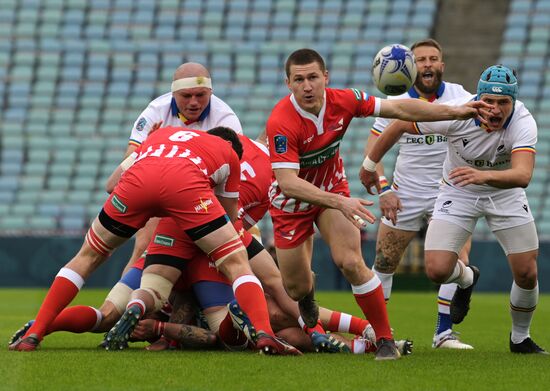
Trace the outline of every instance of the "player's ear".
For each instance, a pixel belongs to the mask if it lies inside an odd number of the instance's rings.
[[[445,64],[442,60],[441,65],[441,71],[444,72],[445,68]]]
[[[291,88],[290,85],[290,81],[288,77],[286,78],[285,79],[285,83],[287,87],[290,91]]]
[[[330,80],[329,75],[328,69],[327,71],[326,69],[324,73],[325,80],[325,84],[328,85]]]

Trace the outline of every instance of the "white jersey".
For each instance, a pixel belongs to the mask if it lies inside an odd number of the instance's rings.
[[[431,134],[436,133],[446,136],[448,140],[448,151],[443,168],[443,179],[448,185],[452,184],[448,177],[451,170],[457,167],[468,166],[481,170],[505,170],[511,167],[511,154],[520,151],[527,151],[535,153],[535,145],[537,141],[537,125],[533,117],[522,102],[517,100],[512,114],[501,131],[489,131],[480,125],[478,121],[474,119],[462,121],[456,120],[448,121],[415,123],[415,127],[420,134]],[[490,195],[491,193],[505,191],[511,189],[500,189],[487,184],[479,185],[471,184],[460,188],[461,190],[478,194],[480,193]],[[461,105],[475,98],[475,94],[447,103],[453,105]]]
[[[430,190],[436,195],[438,190],[441,179],[441,173],[447,150],[446,137],[441,135],[418,135],[404,134],[399,140],[399,153],[397,158],[393,175],[393,189],[420,191],[425,192]],[[433,102],[438,103],[444,103],[462,97],[471,95],[461,85],[443,81],[436,93]],[[378,117],[373,125],[371,133],[378,136],[383,132],[392,119]],[[422,98],[413,87],[408,92],[398,96],[389,96],[388,99]]]
[[[241,124],[238,118],[231,108],[224,101],[212,94],[209,104],[197,121],[189,123],[184,123],[179,116],[179,112],[171,92],[169,92],[154,99],[140,115],[134,125],[130,137],[129,144],[139,146],[146,138],[151,128],[154,124],[162,121],[162,127],[173,126],[184,126],[191,129],[205,131],[218,126],[222,126],[230,128],[239,134],[243,133]]]

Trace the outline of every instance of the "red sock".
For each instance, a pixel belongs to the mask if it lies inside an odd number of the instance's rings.
[[[25,335],[25,337],[33,333],[37,335],[39,339],[42,339],[50,325],[64,308],[70,303],[77,294],[83,283],[83,279],[75,272],[66,268],[62,268],[54,280],[39,310],[34,323]],[[78,280],[79,277],[82,284],[78,282],[73,282],[73,280]],[[80,286],[75,285],[78,283]]]
[[[260,282],[254,275],[244,275],[239,277],[234,281],[233,286],[234,294],[240,307],[248,316],[257,331],[262,331],[270,335],[275,336],[269,321],[269,315],[267,305],[262,287]]]
[[[366,320],[349,314],[333,311],[330,319],[327,325],[326,330],[333,332],[342,332],[349,333],[357,335],[362,335],[363,331],[370,323]]]
[[[307,327],[304,322],[301,316],[300,316],[298,320],[298,322],[301,327],[306,334],[311,336],[312,332],[317,332],[323,334],[327,333],[326,332],[322,325],[321,321],[319,319],[315,327],[311,328]]]
[[[45,335],[58,331],[67,331],[75,333],[81,333],[93,330],[98,321],[98,311],[92,307],[80,305],[66,308],[62,311],[48,327]]]
[[[221,323],[219,327],[218,334],[222,342],[226,345],[230,347],[241,347],[247,343],[247,339],[244,333],[234,327],[233,323],[229,314],[228,313]]]
[[[356,301],[371,324],[376,334],[377,339],[383,338],[392,339],[392,335],[387,312],[382,286],[378,283],[377,287],[374,289],[365,293],[357,294],[359,293],[354,293]]]

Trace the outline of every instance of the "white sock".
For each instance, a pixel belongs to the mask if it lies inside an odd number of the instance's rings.
[[[512,319],[512,330],[511,339],[513,343],[520,343],[530,336],[529,333],[532,316],[538,302],[539,292],[538,281],[536,287],[530,290],[524,289],[518,286],[514,280],[512,286],[510,296],[510,312]]]
[[[452,299],[457,288],[457,283],[451,283],[447,284],[441,284],[438,294],[438,312],[444,314],[450,314],[450,303]]]
[[[472,285],[473,281],[473,271],[468,267],[459,259],[458,259],[451,275],[443,284],[453,283],[457,283],[460,288],[466,288]]]
[[[378,277],[380,279],[384,295],[385,301],[387,301],[390,299],[393,281],[393,277],[394,273],[382,273],[376,270],[374,266],[373,266],[372,270]]]

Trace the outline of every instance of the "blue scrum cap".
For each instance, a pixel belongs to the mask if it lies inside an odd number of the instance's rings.
[[[515,103],[518,93],[518,83],[514,71],[502,65],[493,65],[486,69],[482,74],[478,83],[477,92],[479,98],[483,94],[487,94],[506,95],[511,97],[514,103]]]

